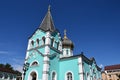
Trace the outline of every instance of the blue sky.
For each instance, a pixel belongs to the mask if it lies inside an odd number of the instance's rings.
[[[16,69],[21,70],[22,65],[23,65],[27,47],[28,37],[32,35],[32,34],[39,26],[47,11],[48,5],[51,4],[51,11],[52,15],[56,28],[58,28],[62,36],[63,36],[63,32],[65,28],[66,29],[68,38],[72,40],[73,41],[75,46],[74,50],[74,54],[78,54],[83,51],[85,55],[89,58],[94,56],[98,65],[102,65],[104,66],[114,64],[120,64],[120,57],[119,59],[120,53],[120,0],[0,0],[0,56],[0,63],[10,63]]]

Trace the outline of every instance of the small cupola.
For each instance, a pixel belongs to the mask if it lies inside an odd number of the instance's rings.
[[[69,48],[73,50],[74,46],[73,42],[69,39],[68,38],[66,34],[66,30],[64,30],[64,37],[62,43],[63,48]]]
[[[69,39],[68,38],[66,34],[66,30],[64,30],[64,37],[62,41],[62,45],[63,53],[62,57],[68,57],[73,56],[73,50],[74,46],[73,42]]]

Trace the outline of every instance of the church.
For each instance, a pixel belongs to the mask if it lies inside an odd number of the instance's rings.
[[[73,54],[74,46],[73,42],[69,39],[67,34],[66,33],[66,29],[64,32],[64,37],[61,37],[60,32],[56,28],[53,21],[50,9],[50,5],[46,14],[40,25],[32,35],[32,36],[29,37],[28,41],[28,45],[26,53],[25,62],[24,62],[22,79],[25,80],[101,80],[101,68],[98,67],[94,58],[87,58],[83,53],[76,55]]]

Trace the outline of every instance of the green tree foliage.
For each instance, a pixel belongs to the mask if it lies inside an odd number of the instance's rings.
[[[9,64],[7,63],[5,66],[6,70],[7,69],[13,70],[13,67]]]

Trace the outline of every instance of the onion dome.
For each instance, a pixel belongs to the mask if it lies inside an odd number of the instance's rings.
[[[67,38],[66,34],[66,30],[64,30],[64,37],[62,43],[63,48],[69,48],[73,49],[74,47],[74,46],[73,42],[69,39]]]

